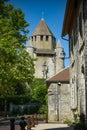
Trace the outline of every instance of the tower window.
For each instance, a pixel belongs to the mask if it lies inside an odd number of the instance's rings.
[[[41,42],[43,39],[43,35],[41,35],[40,38]]]
[[[33,36],[31,37],[32,39],[33,42]]]
[[[46,36],[46,41],[48,41],[48,36]]]
[[[36,40],[36,35],[35,37],[35,42]]]
[[[74,0],[74,7],[76,10],[77,6],[77,0]]]

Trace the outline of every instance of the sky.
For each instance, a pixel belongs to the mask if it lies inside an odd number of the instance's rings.
[[[61,37],[63,25],[64,15],[65,14],[66,2],[68,0],[10,0],[9,3],[14,5],[15,8],[21,8],[25,15],[25,19],[29,24],[30,26],[28,27],[29,33],[27,36],[29,38],[34,31],[38,24],[41,20],[41,18],[44,18],[44,20],[54,35],[56,39],[56,41],[57,43],[59,39],[61,43],[63,48],[64,48],[65,54],[66,52],[66,57],[70,56],[69,55],[68,44],[69,43],[61,38]],[[65,67],[69,65],[69,59],[65,58]]]

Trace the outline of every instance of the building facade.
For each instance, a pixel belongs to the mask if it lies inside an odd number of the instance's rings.
[[[56,39],[45,22],[44,19],[41,19],[41,20],[31,36],[30,36],[28,45],[27,46],[27,50],[31,56],[31,57],[35,59],[35,77],[38,78],[45,78],[46,80],[47,85],[48,89],[48,120],[51,121],[60,121],[62,122],[68,118],[69,119],[73,118],[72,117],[72,113],[70,109],[70,93],[69,76],[69,68],[64,68],[64,65],[65,53],[60,41],[59,40],[56,44]],[[57,77],[56,81],[55,81],[54,77]],[[61,85],[57,84],[60,82],[61,82]],[[54,80],[52,80],[53,78]]]
[[[28,51],[32,58],[36,59],[35,62],[35,77],[38,78],[48,78],[53,75],[57,73],[59,71],[64,68],[64,59],[65,55],[63,47],[62,48],[61,44],[59,40],[57,45],[56,40],[56,39],[51,31],[44,20],[45,19],[41,19],[41,20],[31,36],[30,36],[28,45],[27,46],[26,50]]]
[[[46,80],[46,81],[48,88],[48,120],[51,121],[58,121],[63,122],[67,120],[67,119],[71,120],[69,119],[73,119],[72,110],[71,112],[70,105],[70,91],[69,76],[69,67],[62,69],[60,72]]]
[[[67,0],[65,15],[64,20],[63,28],[62,33],[62,37],[66,36],[68,33],[69,37],[69,43],[70,61],[70,79],[71,97],[71,107],[72,111],[77,113],[79,115],[83,114],[85,118],[85,122],[87,123],[87,0]]]

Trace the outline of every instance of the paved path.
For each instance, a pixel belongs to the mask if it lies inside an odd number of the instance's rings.
[[[43,124],[38,124],[37,127],[36,125],[34,129],[34,127],[30,130],[73,130],[65,124],[51,123],[45,123]]]
[[[69,127],[65,124],[51,123],[41,123],[37,125],[36,126],[31,128],[31,130],[73,130],[73,129]],[[10,129],[9,125],[4,125],[6,126],[0,126],[0,130],[10,130]],[[16,125],[15,128],[15,130],[20,130],[20,129],[19,125]]]
[[[10,126],[8,125],[4,125],[6,126],[0,126],[0,130],[10,130]],[[17,124],[15,127],[15,130],[20,130],[20,128]]]

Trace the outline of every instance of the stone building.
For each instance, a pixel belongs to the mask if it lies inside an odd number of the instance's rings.
[[[72,114],[70,107],[70,91],[69,76],[69,67],[62,69],[60,72],[46,80],[46,81],[48,88],[48,120],[51,121],[58,121],[62,122],[68,119],[70,120],[73,117]]]
[[[87,0],[67,0],[65,15],[64,20],[63,28],[62,32],[62,36],[65,38],[64,36],[69,35],[69,43],[70,61],[70,79],[71,97],[71,108],[73,112],[77,112],[77,114],[82,115],[82,113],[85,117],[85,121],[87,124]]]
[[[55,82],[55,79],[52,84],[51,81],[49,86],[48,84],[48,108],[49,114],[48,112],[49,120],[50,121],[55,121],[59,120],[63,121],[66,118],[71,116],[70,105],[70,98],[69,81],[69,71],[66,69],[64,69],[64,65],[65,53],[60,41],[59,40],[56,44],[56,39],[45,22],[44,19],[41,19],[40,23],[38,25],[31,36],[30,37],[29,42],[27,46],[27,50],[31,56],[31,57],[36,59],[35,64],[35,77],[38,78],[44,78],[48,79],[47,81],[47,85],[50,80],[50,76],[51,77],[57,74],[59,78],[62,72],[62,76],[60,80],[60,78]],[[54,97],[52,94],[50,97],[49,92],[49,91],[51,88],[54,93],[55,91]],[[61,101],[61,108],[58,109],[59,103],[59,101]],[[61,83],[60,90],[58,84],[59,80]],[[58,98],[61,94],[60,100]],[[59,95],[59,91],[61,91],[60,93]],[[62,110],[61,111],[61,112],[58,111]],[[67,75],[66,73],[67,71]],[[67,77],[67,81],[66,79]],[[59,72],[61,73],[58,73]],[[68,98],[65,98],[66,97]]]
[[[64,68],[64,59],[65,55],[64,50],[59,40],[57,45],[56,43],[56,39],[51,31],[45,22],[44,19],[41,19],[41,20],[31,36],[30,35],[28,46],[27,44],[27,49],[26,49],[29,53],[31,56],[31,57],[36,59],[35,64],[35,77],[38,78],[47,78],[55,74],[59,71]]]

